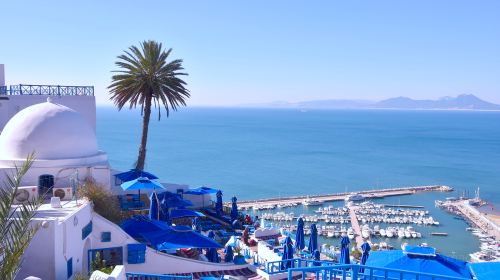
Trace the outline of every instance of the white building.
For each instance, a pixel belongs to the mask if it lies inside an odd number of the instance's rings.
[[[144,248],[143,254],[145,258],[142,262],[130,261],[127,257],[130,252],[129,244],[139,244],[118,226],[100,216],[93,211],[91,203],[83,199],[74,200],[72,193],[77,183],[89,178],[116,193],[121,191],[113,176],[116,172],[110,168],[107,154],[98,148],[95,130],[95,100],[92,94],[73,95],[81,89],[68,87],[62,89],[72,94],[53,95],[58,86],[18,86],[15,90],[23,88],[30,91],[22,93],[5,92],[2,64],[0,67],[0,182],[4,181],[6,175],[12,175],[16,166],[21,166],[32,152],[35,157],[32,166],[23,178],[18,197],[19,201],[39,195],[41,178],[52,178],[53,188],[65,194],[59,206],[47,202],[37,211],[33,224],[38,225],[39,229],[26,251],[17,279],[23,279],[29,276],[35,276],[44,279],[72,279],[76,273],[88,273],[92,258],[96,252],[103,254],[108,263],[119,265],[127,272],[160,273],[177,273],[239,269],[245,266],[230,264],[216,264],[182,258],[158,252],[150,248]],[[200,205],[209,203],[210,196],[192,196],[193,202]],[[179,189],[188,190],[187,185],[164,184],[167,190],[174,192]]]

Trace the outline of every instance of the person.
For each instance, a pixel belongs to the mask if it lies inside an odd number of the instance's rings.
[[[259,217],[257,216],[255,216],[254,228],[257,229],[260,227]]]
[[[248,246],[249,244],[249,228],[246,226],[242,234],[242,239],[244,243],[244,244]]]
[[[253,222],[250,216],[251,215],[246,214],[245,219],[244,221],[246,225],[250,225],[254,223]]]

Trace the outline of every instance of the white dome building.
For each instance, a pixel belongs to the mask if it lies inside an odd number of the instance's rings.
[[[25,184],[37,185],[38,176],[44,174],[53,175],[55,180],[55,186],[67,186],[69,177],[77,174],[79,181],[90,176],[109,187],[110,182],[110,175],[108,159],[106,153],[99,151],[94,130],[85,118],[78,112],[63,105],[52,103],[49,98],[46,102],[34,105],[21,110],[9,120],[0,135],[0,171],[11,169],[16,165],[20,165],[25,161],[29,154],[34,153],[35,159],[29,173],[23,180]]]

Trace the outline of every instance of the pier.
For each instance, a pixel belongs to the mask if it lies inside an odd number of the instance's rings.
[[[450,186],[436,185],[429,186],[425,186],[405,187],[385,189],[361,191],[357,192],[342,193],[319,195],[308,195],[272,198],[254,200],[238,201],[238,206],[241,208],[248,208],[256,206],[257,207],[271,205],[278,205],[291,203],[300,204],[306,199],[313,199],[321,202],[338,201],[343,201],[351,195],[356,194],[362,195],[364,198],[369,199],[382,198],[392,196],[410,195],[422,192],[433,192],[437,191],[442,192],[450,191],[454,190]]]
[[[497,240],[500,240],[500,226],[490,219],[484,214],[469,204],[469,200],[458,200],[460,201],[455,201],[450,204],[468,220],[482,230],[492,236]]]
[[[349,212],[350,216],[351,226],[355,234],[355,238],[357,245],[358,248],[361,249],[361,246],[364,242],[362,235],[360,226],[355,212],[357,209],[357,207],[355,206],[349,206]]]

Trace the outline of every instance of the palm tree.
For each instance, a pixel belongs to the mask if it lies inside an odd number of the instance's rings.
[[[22,257],[26,248],[30,243],[39,226],[32,225],[31,222],[37,210],[41,203],[42,198],[16,205],[13,204],[16,193],[22,181],[23,177],[31,166],[33,161],[33,155],[30,155],[22,166],[16,168],[13,176],[7,176],[4,188],[0,187],[0,275],[2,275],[2,279],[14,279],[18,272],[22,261]]]
[[[190,96],[189,91],[186,87],[186,82],[179,77],[188,74],[180,72],[183,70],[181,58],[166,62],[172,50],[171,48],[166,51],[162,49],[162,44],[155,41],[145,41],[140,44],[140,48],[132,46],[120,56],[115,64],[119,68],[112,77],[112,84],[109,86],[111,98],[120,111],[127,103],[130,109],[140,106],[143,117],[142,135],[136,165],[137,170],[143,170],[145,165],[147,141],[149,124],[152,106],[158,109],[158,118],[160,121],[161,115],[161,106],[165,108],[168,117],[171,110],[176,111],[178,107],[186,105],[186,99]]]

